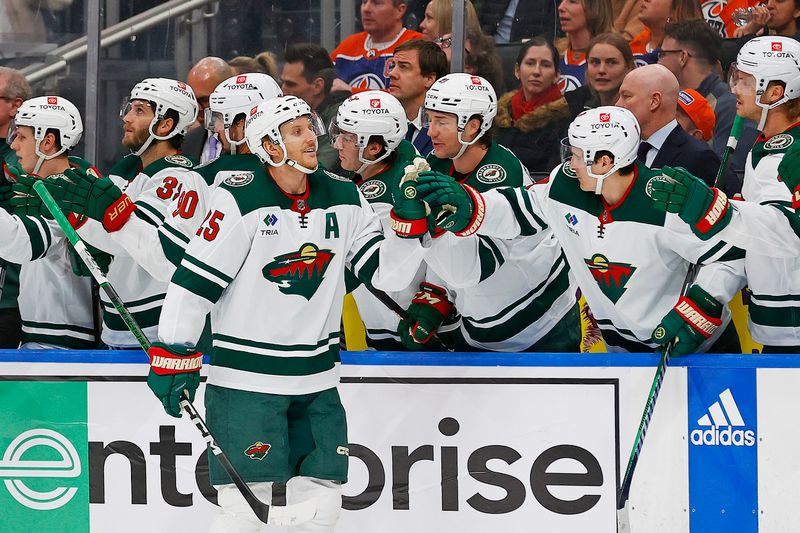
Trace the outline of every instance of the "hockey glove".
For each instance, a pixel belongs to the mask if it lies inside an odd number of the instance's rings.
[[[682,168],[673,168],[666,166],[660,170],[667,179],[652,178],[648,184],[651,189],[650,195],[654,202],[654,206],[658,209],[678,214],[680,218],[690,226],[697,237],[703,240],[707,240],[726,227],[732,218],[732,213],[729,202],[725,194],[718,189],[709,187],[701,180]]]
[[[454,305],[448,300],[445,289],[429,283],[423,282],[420,286],[420,290],[415,294],[407,311],[408,317],[411,323],[401,319],[398,328],[398,333],[404,346],[412,350],[418,350],[431,339],[436,331],[441,325],[454,312]]]
[[[789,189],[792,195],[792,207],[795,209],[800,209],[800,151],[797,144],[794,148],[785,153],[778,167],[779,177]]]
[[[151,366],[147,381],[149,387],[161,401],[167,414],[180,418],[181,414],[180,402],[185,389],[192,402],[200,381],[200,370],[203,364],[202,353],[196,351],[192,348],[180,346],[172,346],[158,342],[152,345],[148,352]]]
[[[419,196],[415,187],[417,177],[420,171],[431,169],[428,164],[422,157],[416,157],[412,164],[405,167],[405,173],[401,180],[399,188],[394,195],[393,207],[390,214],[391,218],[391,226],[398,236],[404,238],[413,238],[420,237],[427,232],[427,222],[426,217],[429,211],[426,205]]]
[[[664,349],[669,342],[675,340],[671,353],[672,357],[696,353],[697,348],[716,331],[722,322],[721,318],[723,305],[699,286],[692,284],[685,296],[681,297],[675,307],[667,313],[652,335],[652,340]]]
[[[70,183],[63,192],[63,206],[65,210],[88,217],[101,222],[106,231],[111,232],[119,230],[129,219],[136,207],[132,200],[125,194],[108,178],[98,178],[88,174],[84,170],[72,168],[64,172]]]
[[[18,163],[13,163],[11,164],[4,164],[4,180],[12,184],[17,182],[19,177],[20,176],[27,175]]]
[[[13,184],[12,189],[15,195],[8,201],[16,214],[24,215],[39,216],[52,219],[53,216],[44,204],[36,191],[34,191],[33,186],[37,181],[42,180],[38,176],[22,174],[17,176],[17,181]],[[62,196],[61,189],[58,184],[66,180],[62,177],[50,177],[45,180],[45,185],[57,203],[59,203]]]
[[[460,184],[451,177],[438,172],[429,171],[420,173],[417,183],[417,191],[434,212],[438,211],[435,221],[436,227],[453,232],[460,236],[472,235],[478,230],[484,218],[485,208],[483,197],[476,190],[469,186]]]
[[[12,185],[10,183],[2,182],[0,185],[0,207],[10,211],[12,208],[10,201],[14,196]]]

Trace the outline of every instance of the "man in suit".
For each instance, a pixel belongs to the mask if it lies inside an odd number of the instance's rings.
[[[199,109],[196,124],[185,136],[182,146],[182,153],[200,163],[204,163],[214,159],[218,156],[222,146],[215,133],[210,132],[204,128],[205,110],[208,106],[210,95],[219,84],[234,74],[227,62],[217,57],[205,57],[196,63],[189,72],[187,76],[187,83],[195,93]]]
[[[642,135],[638,156],[639,161],[651,168],[659,168],[663,166],[683,167],[709,184],[713,185],[720,163],[720,159],[709,145],[691,136],[680,127],[676,119],[679,87],[676,77],[664,65],[646,65],[630,72],[623,80],[616,105],[632,112],[640,124]]]
[[[436,80],[448,73],[448,61],[442,49],[436,44],[430,41],[415,39],[400,44],[395,50],[395,54],[389,64],[389,92],[400,101],[406,113],[408,124],[406,139],[411,142],[422,156],[426,156],[434,149],[426,127],[423,125],[422,108],[427,92]]]

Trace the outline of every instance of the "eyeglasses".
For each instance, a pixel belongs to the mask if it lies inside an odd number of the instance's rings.
[[[452,36],[446,36],[444,37],[439,37],[433,40],[434,43],[438,45],[442,48],[450,48],[452,45],[452,40],[453,40]]]
[[[666,54],[675,53],[686,53],[687,57],[694,57],[690,53],[685,50],[681,49],[670,50],[662,49],[660,51],[659,49],[657,56],[658,60],[663,60],[666,55]]]

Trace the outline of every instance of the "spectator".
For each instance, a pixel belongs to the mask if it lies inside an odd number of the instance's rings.
[[[706,23],[722,38],[732,38],[742,34],[742,28],[736,25],[734,18],[734,12],[740,9],[745,9],[757,6],[760,6],[760,0],[729,0],[722,2],[719,0],[702,0],[700,3],[701,10]],[[758,19],[761,8],[754,11]],[[763,12],[768,13],[765,7]]]
[[[17,158],[15,153],[6,142],[9,131],[9,126],[23,102],[31,98],[32,94],[30,86],[23,75],[17,70],[5,67],[0,67],[0,158],[0,163],[11,164],[17,163]],[[0,348],[18,348],[21,338],[21,320],[17,301],[19,292],[19,276],[20,266],[0,259],[0,269],[2,273],[0,285]]]
[[[647,65],[636,69],[627,74],[619,91],[620,95],[617,105],[627,109],[633,113],[640,125],[642,138],[638,153],[638,160],[650,168],[659,168],[663,166],[683,167],[709,184],[713,184],[720,162],[718,157],[708,145],[692,137],[679,126],[676,119],[679,89],[677,78],[663,65]]]
[[[611,0],[561,0],[558,10],[561,30],[566,34],[565,38],[559,40],[557,46],[562,55],[560,61],[560,69],[561,78],[559,84],[563,93],[569,92],[585,84],[585,73],[586,51],[592,38],[602,33],[610,32],[613,18]]]
[[[425,12],[425,17],[419,26],[421,32],[425,39],[437,42],[439,45],[444,36],[448,36],[452,34],[453,0],[431,0],[426,7]],[[466,29],[467,33],[482,33],[477,13],[473,4],[470,0],[466,1]]]
[[[645,26],[644,30],[629,42],[638,66],[657,63],[658,53],[663,41],[665,27],[668,22],[681,22],[703,18],[697,0],[643,0],[640,15],[640,20]]]
[[[517,43],[532,36],[541,35],[552,41],[555,37],[556,21],[556,10],[555,3],[549,0],[483,0],[479,6],[478,15],[483,31],[498,43]]]
[[[468,33],[465,40],[465,60],[464,71],[468,73],[480,76],[486,79],[492,85],[496,92],[502,92],[505,88],[502,61],[497,52],[496,54],[494,40],[490,37],[479,32],[475,34]]]
[[[614,30],[620,33],[627,41],[631,40],[643,30],[644,26],[639,17],[641,9],[642,0],[612,0],[613,13],[617,15],[614,21],[613,26]]]
[[[205,118],[205,110],[208,106],[209,98],[211,94],[220,83],[233,75],[231,67],[221,58],[210,56],[202,59],[195,64],[187,75],[187,83],[193,90],[197,100],[198,108],[197,120],[195,126],[202,126]],[[216,159],[220,154],[222,147],[216,134],[209,131],[202,127],[193,127],[185,135],[182,145],[182,153],[198,162],[203,163]]]
[[[730,91],[730,87],[717,76],[716,69],[721,54],[722,40],[714,30],[703,20],[693,20],[680,23],[671,23],[667,25],[659,62],[670,70],[677,77],[680,88],[689,88],[697,90],[708,102],[715,114],[715,126],[712,144],[712,148],[720,158],[724,152],[736,112],[736,99]],[[747,155],[755,141],[757,134],[754,122],[749,120],[744,123],[737,147],[731,157],[731,168],[736,172],[743,172]]]
[[[327,51],[321,46],[311,43],[299,43],[288,46],[284,55],[284,63],[281,75],[281,89],[285,95],[296,96],[304,100],[321,119],[327,127],[336,115],[339,105],[350,95],[350,91],[332,91],[334,72],[334,66]],[[319,138],[317,157],[324,167],[333,170],[338,169],[339,161],[337,152],[331,145],[326,134]]]
[[[560,161],[560,141],[565,136],[570,120],[569,107],[558,86],[558,53],[552,44],[542,37],[534,37],[522,46],[515,62],[515,77],[520,80],[520,88],[501,97],[498,103],[498,112],[495,120],[497,142],[511,150],[530,172],[550,172]]]
[[[737,29],[734,35],[737,37],[756,34],[763,31],[763,34],[789,37],[797,39],[798,35],[798,17],[800,17],[800,0],[767,0],[766,5],[761,4],[753,6],[752,20],[744,26]]]
[[[386,64],[393,54],[396,46],[411,39],[422,38],[422,34],[403,27],[403,19],[407,6],[407,0],[362,0],[360,8],[362,26],[365,31],[347,37],[330,55],[335,64],[336,76],[333,87],[336,90],[348,90],[359,91],[373,89],[386,89],[389,85]]]
[[[262,73],[267,74],[276,79],[278,74],[277,62],[273,53],[266,51],[260,53],[253,57],[245,56],[237,56],[227,62],[235,75],[246,73]]]
[[[446,56],[439,46],[429,41],[415,39],[401,44],[396,48],[394,56],[389,65],[389,92],[399,100],[405,111],[408,122],[406,140],[410,141],[421,155],[426,156],[432,151],[433,146],[428,133],[428,127],[422,125],[422,109],[427,92],[435,81],[448,73]]]
[[[597,36],[590,41],[587,51],[586,74],[587,84],[575,90],[565,93],[565,97],[570,107],[572,119],[582,111],[602,106],[614,105],[618,99],[619,89],[625,76],[635,68],[633,55],[627,41],[618,33],[605,33]]]
[[[711,140],[716,120],[713,111],[705,98],[693,89],[686,89],[680,91],[678,99],[678,106],[676,119],[681,127],[692,136],[707,143]]]

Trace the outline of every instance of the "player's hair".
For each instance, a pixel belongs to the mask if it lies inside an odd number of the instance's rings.
[[[394,52],[395,56],[398,52],[417,50],[419,67],[422,76],[434,74],[436,80],[450,73],[447,58],[442,49],[436,44],[431,41],[420,39],[413,39],[402,43],[396,47]]]
[[[322,78],[324,85],[323,91],[327,95],[331,90],[332,85],[335,73],[333,63],[326,49],[319,45],[312,43],[297,43],[292,45],[288,46],[284,54],[284,61],[287,63],[295,63],[299,62],[303,64],[303,75],[307,82],[311,83],[317,78]]]
[[[609,157],[613,162],[615,159],[614,155],[609,151],[604,150],[600,150],[596,152],[594,162],[596,162],[604,155]],[[633,172],[635,167],[635,160],[634,162],[619,169],[618,168],[618,173],[622,175],[626,175]]]
[[[671,22],[666,25],[665,30],[665,37],[670,37],[684,46],[688,48],[693,58],[701,60],[712,68],[720,58],[722,47],[722,39],[718,33],[708,25],[704,19],[697,19],[680,22]]]
[[[14,99],[29,100],[32,96],[32,90],[26,79],[22,73],[15,69],[7,67],[0,67],[0,78],[6,78],[5,92],[4,96]]]

